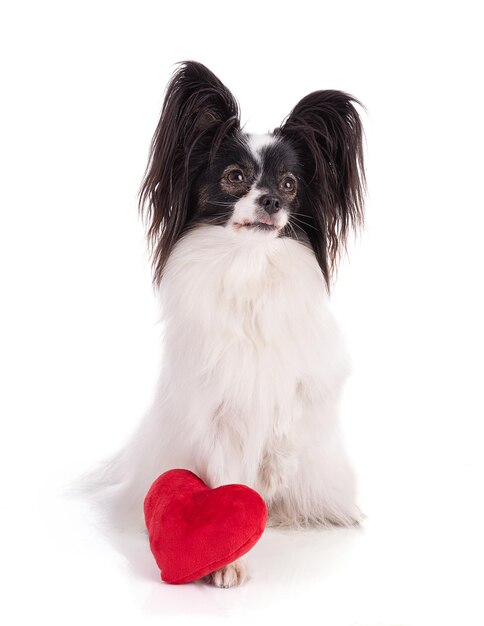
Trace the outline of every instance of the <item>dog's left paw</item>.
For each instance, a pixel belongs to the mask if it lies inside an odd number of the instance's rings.
[[[217,587],[224,588],[228,588],[241,585],[243,583],[249,578],[248,566],[244,560],[240,559],[211,573],[204,578],[205,581]]]

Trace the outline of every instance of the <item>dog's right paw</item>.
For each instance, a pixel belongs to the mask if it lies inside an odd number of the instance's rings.
[[[204,578],[205,582],[221,588],[228,588],[238,586],[245,582],[249,577],[248,567],[245,561],[239,559],[211,573]]]

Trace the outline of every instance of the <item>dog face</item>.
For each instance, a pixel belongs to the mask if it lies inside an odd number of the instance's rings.
[[[202,169],[199,179],[195,183],[196,209],[191,222],[202,222],[221,225],[238,231],[242,230],[264,232],[269,237],[278,237],[290,224],[290,215],[296,216],[299,205],[299,183],[301,173],[296,153],[288,141],[270,134],[264,135],[254,135],[238,132],[223,142],[214,159],[212,165]]]
[[[150,157],[140,196],[140,208],[149,222],[148,236],[153,248],[154,282],[161,281],[164,266],[173,247],[184,232],[201,224],[220,226],[239,232],[262,234],[268,238],[291,237],[312,247],[328,286],[339,250],[350,227],[359,225],[363,219],[364,178],[361,123],[352,97],[340,91],[319,91],[311,93],[299,102],[280,127],[265,135],[248,134],[241,130],[238,104],[231,93],[212,72],[200,63],[186,62],[177,70],[168,86],[160,119],[152,141]]]

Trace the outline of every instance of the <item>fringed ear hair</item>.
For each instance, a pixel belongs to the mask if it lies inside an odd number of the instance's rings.
[[[207,165],[207,160],[212,160],[224,137],[240,128],[238,104],[231,93],[212,72],[200,63],[188,61],[182,63],[174,74],[167,88],[160,119],[152,140],[148,164],[140,191],[139,208],[148,225],[148,239],[152,256],[155,284],[159,283],[166,262],[172,249],[182,232],[193,210],[189,204],[190,188],[202,168]]]
[[[289,139],[298,153],[304,173],[303,188],[305,204],[309,203],[303,221],[308,222],[309,226],[306,231],[314,250],[328,287],[339,256],[340,249],[345,246],[348,233],[351,227],[356,228],[363,223],[363,206],[365,187],[362,138],[363,134],[361,122],[353,103],[363,106],[354,98],[344,92],[329,90],[312,92],[300,101],[286,119],[281,127],[273,131]]]

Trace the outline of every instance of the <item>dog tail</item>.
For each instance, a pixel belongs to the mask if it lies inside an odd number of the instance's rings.
[[[100,462],[65,485],[62,492],[65,497],[78,499],[86,502],[95,515],[98,524],[106,529],[131,530],[141,531],[145,529],[143,510],[143,504],[144,496],[149,487],[149,480],[144,482],[140,480],[139,475],[130,462],[129,446]]]

